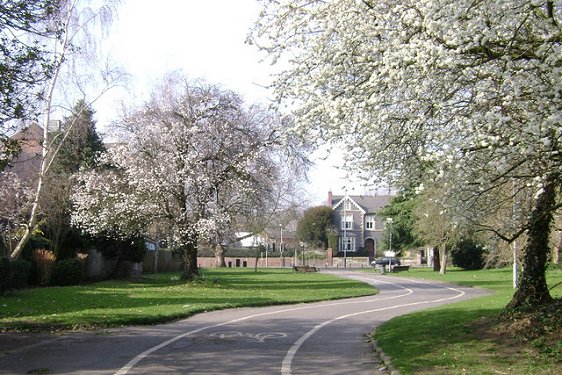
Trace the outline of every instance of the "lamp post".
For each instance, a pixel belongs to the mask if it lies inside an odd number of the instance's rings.
[[[386,221],[388,225],[389,237],[389,273],[391,269],[392,253],[392,229],[393,219],[391,218],[387,218]]]
[[[347,243],[348,245],[347,238],[347,214],[346,210],[347,198],[347,192],[345,191],[343,206],[343,224],[344,230],[343,235],[343,239],[342,243],[344,247],[344,268],[347,268]]]
[[[281,266],[284,267],[283,256],[283,229],[282,224],[279,224],[280,230],[280,244],[279,248],[280,252],[280,256]]]

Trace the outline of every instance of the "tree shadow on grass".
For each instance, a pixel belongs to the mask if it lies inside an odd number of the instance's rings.
[[[113,326],[131,324],[153,324],[187,317],[203,311],[248,306],[261,306],[324,300],[347,296],[372,294],[373,289],[357,282],[343,279],[318,278],[313,276],[295,278],[290,274],[268,280],[261,277],[252,277],[236,272],[232,275],[219,272],[220,280],[192,281],[181,281],[176,274],[159,275],[143,277],[133,281],[106,281],[95,284],[70,287],[52,287],[23,291],[0,301],[0,326],[5,330],[23,329],[68,328],[90,326]],[[355,293],[358,286],[363,285],[363,292]]]
[[[500,308],[480,309],[470,309],[450,308],[445,310],[423,311],[396,318],[378,328],[376,332],[376,339],[380,347],[393,358],[393,363],[405,374],[452,374],[467,373],[490,374],[499,373],[522,374],[543,374],[556,373],[560,366],[556,359],[546,359],[537,354],[530,343],[522,341],[516,335],[504,330],[499,330],[498,316],[504,310]]]

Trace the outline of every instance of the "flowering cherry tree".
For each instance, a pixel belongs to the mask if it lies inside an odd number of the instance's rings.
[[[279,101],[293,110],[297,118],[294,131],[320,143],[326,140],[344,142],[348,147],[348,167],[365,170],[398,186],[431,187],[433,182],[443,188],[442,204],[452,217],[467,217],[476,225],[510,241],[526,233],[525,261],[519,287],[510,305],[548,303],[551,299],[545,277],[549,233],[554,211],[561,206],[559,197],[562,178],[561,136],[562,84],[562,29],[560,24],[562,13],[560,2],[535,0],[361,0],[289,0],[267,1],[250,39],[284,68],[273,84]],[[483,224],[489,212],[514,212],[492,226]]]
[[[170,233],[173,245],[181,250],[184,257],[184,277],[189,279],[197,275],[197,244],[203,240],[212,244],[217,250],[219,265],[224,262],[224,244],[233,234],[236,222],[242,216],[260,208],[265,204],[279,171],[274,150],[280,151],[281,142],[279,128],[283,123],[272,113],[257,107],[247,108],[237,94],[206,83],[188,81],[180,76],[167,78],[144,105],[123,118],[119,126],[122,143],[110,148],[102,157],[103,170],[84,172],[80,178],[81,182],[73,197],[75,204],[73,223],[91,234],[103,234],[122,235],[146,233],[150,225],[156,223]]]

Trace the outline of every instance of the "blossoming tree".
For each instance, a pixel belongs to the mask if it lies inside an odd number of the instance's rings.
[[[193,278],[197,273],[197,244],[204,239],[216,248],[219,265],[224,264],[224,243],[232,236],[236,223],[241,217],[263,208],[279,174],[279,170],[276,157],[282,146],[279,130],[283,123],[272,113],[257,107],[246,107],[238,95],[215,86],[200,82],[191,82],[182,77],[169,76],[144,105],[123,118],[119,126],[122,143],[110,148],[100,161],[107,166],[102,170],[82,173],[80,187],[74,193],[75,210],[72,222],[91,234],[121,235],[146,233],[149,226],[156,223],[168,232],[175,248],[180,249],[184,257],[184,278]]]
[[[545,277],[549,233],[554,211],[561,206],[559,195],[562,178],[561,136],[562,82],[562,49],[561,6],[557,1],[525,0],[359,0],[265,1],[264,9],[250,39],[284,67],[274,85],[279,100],[292,108],[297,118],[295,131],[319,142],[325,139],[343,141],[348,145],[349,168],[356,166],[399,186],[418,184],[430,189],[430,180],[443,188],[442,203],[452,217],[467,217],[478,227],[489,212],[514,212],[492,226],[480,226],[511,242],[526,232],[525,260],[519,286],[510,305],[546,303],[551,300]]]

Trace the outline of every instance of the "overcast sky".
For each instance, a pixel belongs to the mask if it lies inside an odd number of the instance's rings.
[[[112,56],[132,77],[127,90],[117,90],[98,105],[99,124],[103,128],[111,118],[104,118],[99,108],[116,107],[120,100],[129,105],[140,102],[150,92],[151,88],[165,73],[179,69],[192,78],[203,78],[210,83],[219,84],[242,95],[248,103],[262,102],[266,104],[269,93],[264,87],[270,82],[269,75],[273,70],[267,63],[260,62],[261,55],[255,48],[244,43],[247,35],[259,13],[260,6],[256,0],[153,0],[124,0],[105,46]],[[341,194],[347,184],[349,193],[353,193],[350,183],[345,183],[344,172],[333,167],[339,164],[338,157],[333,153],[326,162],[316,158],[317,166],[311,170],[308,189],[312,204],[323,204],[330,189],[336,194]],[[104,113],[110,114],[110,110],[104,109]],[[355,193],[360,193],[356,187]]]

